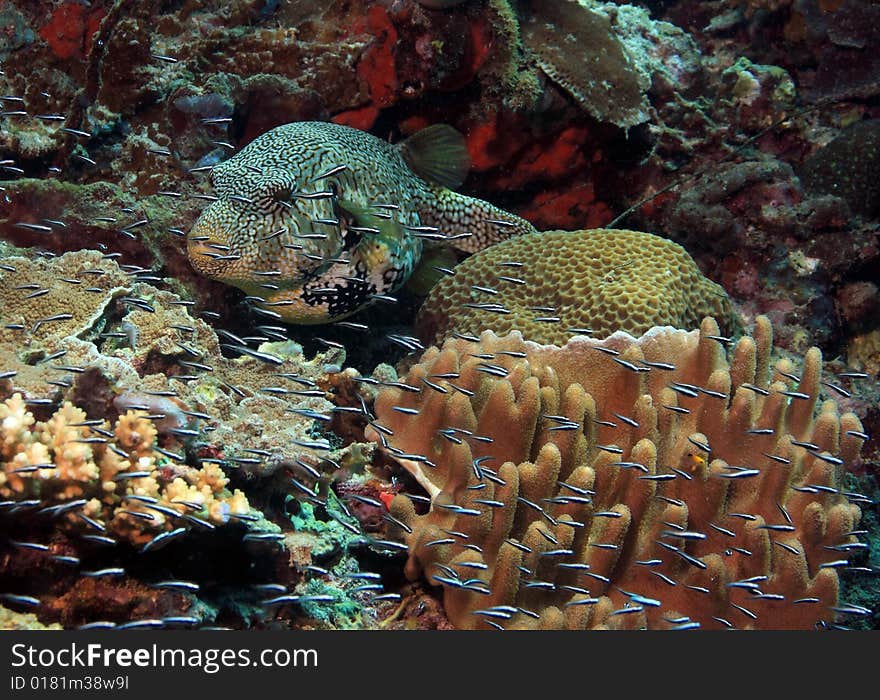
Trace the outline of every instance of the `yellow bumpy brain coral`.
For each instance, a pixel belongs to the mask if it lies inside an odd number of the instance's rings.
[[[724,289],[703,276],[692,258],[676,243],[651,234],[626,230],[599,229],[569,232],[553,231],[517,236],[479,252],[455,268],[455,275],[444,278],[434,287],[419,313],[416,326],[423,341],[439,343],[453,332],[476,335],[487,329],[503,334],[518,329],[527,340],[563,345],[572,335],[591,334],[602,338],[620,330],[638,335],[655,326],[669,325],[689,330],[697,328],[705,315],[717,318],[725,332],[738,329],[739,323]]]
[[[620,332],[601,342],[581,337],[560,348],[525,342],[517,332],[500,338],[487,330],[478,343],[455,339],[428,350],[404,380],[418,392],[387,387],[377,397],[371,437],[422,486],[429,499],[397,495],[390,506],[398,537],[408,545],[407,576],[442,586],[445,612],[458,628],[808,628],[833,622],[839,610],[837,570],[863,545],[856,540],[860,496],[841,491],[842,472],[857,459],[864,435],[854,414],[839,415],[834,401],[820,402],[821,356],[815,347],[806,354],[800,382],[794,383],[792,363],[781,362],[770,375],[770,322],[760,317],[753,338],[744,336],[726,358],[715,322],[706,318],[699,333],[658,327],[638,339]]]

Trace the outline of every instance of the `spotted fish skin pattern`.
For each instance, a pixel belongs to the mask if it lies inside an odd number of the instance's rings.
[[[324,323],[346,317],[372,302],[374,295],[388,295],[405,283],[417,265],[423,251],[425,227],[434,227],[457,248],[471,253],[509,236],[536,230],[528,222],[484,202],[426,182],[409,167],[399,147],[349,127],[323,122],[297,122],[280,126],[260,136],[211,173],[217,199],[207,207],[188,234],[188,256],[195,269],[209,277],[242,289],[262,308],[273,311],[282,320],[293,323]]]

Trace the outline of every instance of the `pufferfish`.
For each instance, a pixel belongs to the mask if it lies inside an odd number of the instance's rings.
[[[188,258],[199,273],[242,289],[257,306],[288,323],[315,324],[339,320],[396,291],[408,280],[425,252],[446,244],[465,252],[474,252],[511,235],[534,232],[533,225],[486,202],[452,192],[466,177],[469,161],[463,137],[450,126],[435,124],[394,146],[362,131],[333,123],[305,121],[278,126],[254,140],[233,157],[212,169],[212,181],[217,199],[206,208],[187,236]]]

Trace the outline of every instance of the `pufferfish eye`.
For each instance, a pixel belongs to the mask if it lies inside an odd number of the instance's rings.
[[[286,208],[290,208],[290,201],[296,183],[280,179],[274,179],[265,183],[261,189],[260,195],[256,200],[259,204],[268,209],[273,209],[279,206]]]
[[[272,200],[276,203],[289,206],[289,202],[292,192],[292,188],[287,186],[281,186],[272,190],[270,194]]]

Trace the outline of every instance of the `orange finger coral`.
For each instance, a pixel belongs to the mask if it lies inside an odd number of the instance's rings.
[[[714,316],[728,332],[740,325],[723,288],[704,277],[690,255],[676,243],[652,234],[626,230],[596,229],[580,231],[552,231],[516,236],[473,255],[455,268],[455,275],[443,278],[432,290],[416,318],[418,334],[424,341],[440,343],[451,333],[478,334],[486,328],[501,334],[518,329],[527,340],[562,345],[574,334],[592,333],[601,338],[619,330],[638,335],[653,327],[667,324],[686,329],[696,329],[704,316]]]
[[[840,491],[841,471],[857,459],[864,433],[854,414],[839,415],[834,401],[819,402],[821,355],[815,347],[806,354],[799,379],[787,360],[770,369],[771,330],[767,318],[759,317],[754,336],[741,338],[727,359],[715,321],[706,319],[698,333],[658,327],[637,339],[620,332],[600,342],[580,336],[562,347],[535,345],[516,332],[501,338],[487,330],[476,343],[456,338],[426,352],[404,381],[416,391],[387,388],[378,395],[371,437],[423,487],[429,498],[399,494],[390,505],[397,536],[408,544],[407,576],[441,585],[447,616],[458,628],[721,628],[809,628],[834,621],[838,604],[838,571],[861,546],[853,532],[860,516],[858,496]]]

